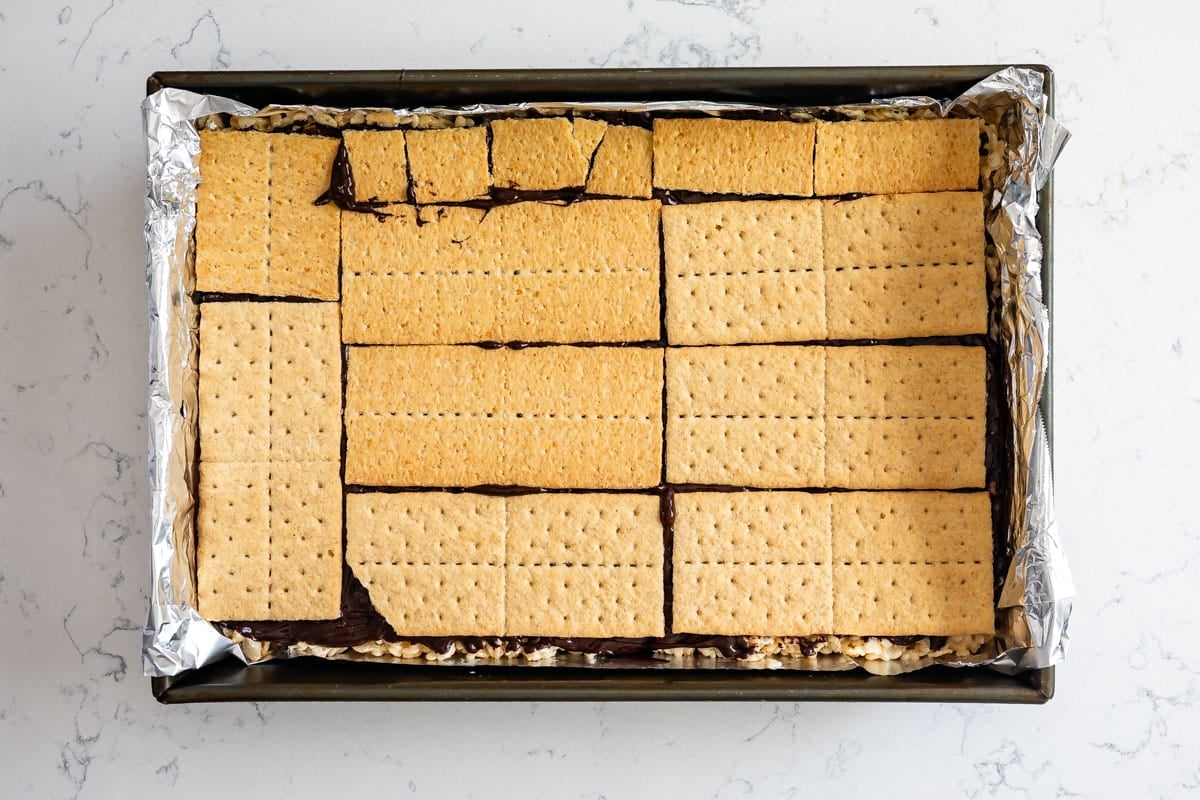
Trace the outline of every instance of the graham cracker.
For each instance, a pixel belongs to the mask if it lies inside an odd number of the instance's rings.
[[[398,636],[499,635],[504,632],[504,601],[506,513],[505,498],[435,492],[408,492],[396,494],[348,494],[346,500],[346,560],[357,578],[366,586],[374,604]]]
[[[834,269],[825,273],[827,335],[832,339],[893,338],[982,334],[987,332],[988,301],[984,260],[974,262],[916,265],[901,268],[861,269]]]
[[[502,483],[556,488],[643,488],[657,484],[661,475],[663,354],[661,349],[630,347],[604,348],[541,347],[522,350],[493,351],[504,364],[505,396],[502,441],[504,456]]]
[[[489,483],[544,486],[550,488],[641,488],[657,484],[661,461],[661,350],[637,348],[531,348],[523,350],[432,346],[350,348],[346,403],[346,480],[353,484],[407,486],[467,486]]]
[[[763,194],[805,197],[813,195],[813,157],[816,126],[810,123],[775,122],[705,118],[701,119],[656,119],[653,126],[654,184],[658,188],[722,194]]]
[[[605,121],[579,118],[573,120],[573,135],[582,151],[589,154],[589,158],[593,158],[609,127]]]
[[[656,496],[599,494],[584,495],[538,494],[504,498],[463,493],[406,492],[395,494],[351,494],[347,496],[347,561],[395,632],[402,636],[500,635],[573,636],[647,636],[663,634],[663,541]]]
[[[880,196],[822,203],[827,327],[829,338],[889,338],[978,334],[987,332],[987,296],[984,253],[984,223],[982,195],[974,192]]]
[[[267,619],[270,615],[270,495],[265,464],[256,463],[212,463],[202,461],[199,466],[197,529],[197,610],[206,618],[212,620],[242,620]]]
[[[464,486],[500,482],[503,468],[500,413],[505,407],[504,360],[495,352],[473,347],[430,346],[426,347],[353,347],[349,349],[345,412],[346,444],[345,476],[347,483],[386,486]]]
[[[828,496],[832,498],[833,559],[840,566],[876,565],[986,565],[990,576],[992,557],[992,531],[990,498],[987,492],[882,492],[835,493]]]
[[[369,214],[345,214],[342,247],[343,273],[343,340],[353,344],[458,343],[500,339],[499,314],[502,309],[499,276],[495,265],[472,258],[464,243],[476,233],[485,214],[481,209],[455,207],[419,208],[408,205],[390,206],[382,224]]]
[[[207,461],[267,461],[270,448],[271,402],[271,374],[268,366],[271,346],[270,304],[232,302],[228,303],[201,303],[200,308],[199,338],[198,421],[201,458]]]
[[[659,336],[659,286],[660,278],[659,231],[659,201],[597,200],[561,206],[538,203],[519,203],[493,209],[483,227],[487,227],[492,250],[483,250],[484,242],[474,251],[480,261],[502,264],[502,339],[508,341],[599,342],[656,340]]]
[[[494,186],[536,191],[585,186],[593,153],[603,134],[604,123],[584,120],[576,123],[565,117],[497,120],[490,123],[492,135],[492,173]]]
[[[340,234],[340,213],[334,205],[317,206],[312,203],[328,188],[338,141],[328,137],[226,131],[201,131],[200,184],[197,200],[196,271],[198,291],[303,297],[332,300],[338,298],[338,250]]]
[[[673,542],[673,632],[684,633],[782,635],[806,635],[833,632],[830,527],[831,495],[790,492],[707,493],[679,492],[674,495],[675,519]]]
[[[805,487],[950,489],[983,487],[986,422],[986,359],[982,347],[872,345],[865,347],[746,346],[732,347],[670,348],[667,354],[667,477],[670,482],[746,485],[769,488]]]
[[[338,299],[338,274],[341,211],[333,204],[314,205],[314,201],[329,189],[333,162],[339,145],[338,139],[275,133],[271,138],[270,209],[270,256],[267,291],[273,295],[334,300]]]
[[[471,200],[487,196],[490,186],[487,128],[483,127],[419,130],[405,131],[408,161],[413,183],[414,199],[418,204],[430,204]]]
[[[992,534],[989,493],[903,492],[852,492],[833,495],[834,621],[838,632],[866,635],[946,635],[991,633],[994,627],[994,608],[992,590]]]
[[[827,567],[801,566],[728,566],[712,569],[677,564],[673,574],[672,631],[680,633],[702,633],[716,635],[775,635],[800,636],[828,632],[831,628],[829,603],[823,601],[829,596],[830,574]]]
[[[673,631],[690,633],[798,636],[827,633],[847,635],[953,635],[987,633],[993,630],[990,502],[987,493],[904,492],[839,492],[823,494],[796,492],[696,493],[679,491],[674,497]]]
[[[980,121],[976,119],[936,119],[870,122],[859,121],[818,123],[815,156],[815,174],[816,194],[824,196],[856,193],[883,194],[978,189],[980,176]]]
[[[258,462],[218,463],[201,461],[198,488],[197,600],[199,613],[212,620],[258,620],[333,619],[340,615],[341,573],[341,485],[336,461],[277,463]]]
[[[342,569],[342,490],[338,460],[277,462],[270,465],[271,514],[270,593],[272,619],[332,619],[340,616]]]
[[[741,347],[671,348],[666,353],[667,435],[666,458],[668,481],[676,483],[716,483],[771,487],[820,486],[824,485],[824,347],[745,346]]]
[[[666,265],[667,323],[668,340],[675,344],[720,344],[814,340],[825,338],[825,276],[822,269],[821,206],[817,201],[777,201],[718,202],[663,207],[663,245]]]
[[[201,304],[199,383],[199,418],[201,459],[208,461],[339,461],[341,427],[340,348],[337,304],[327,303],[210,302]]]
[[[658,515],[658,497],[645,495],[591,494],[584,495],[538,494],[508,498],[507,505],[508,530],[505,599],[506,634],[579,637],[656,636],[664,634],[663,601],[663,534]]]
[[[983,347],[933,346],[892,347],[880,346],[831,348],[826,349],[826,485],[848,488],[977,488],[985,485],[986,401],[986,355]]]
[[[925,419],[834,419],[827,420],[827,485],[848,488],[900,488],[933,489],[978,488],[985,484],[984,453],[984,425],[982,421],[953,418]]]
[[[493,208],[486,213],[475,209],[391,207],[392,216],[380,223],[368,215],[347,214],[343,252],[344,277],[343,336],[346,342],[366,344],[442,344],[496,341],[602,342],[658,339],[659,297],[658,201],[602,200],[570,204],[518,203]]]
[[[845,200],[822,200],[822,224],[824,244],[824,263],[827,270],[925,264],[978,264],[981,270],[984,253],[984,220],[982,195],[977,192],[952,192],[948,193],[871,196]]]
[[[338,305],[331,303],[267,303],[270,344],[268,358],[270,381],[270,458],[275,461],[340,461],[341,419],[341,350]]]
[[[215,291],[266,294],[269,252],[270,180],[270,135],[256,132],[212,131],[200,131],[199,175],[200,183],[197,193],[195,262],[197,291]]]
[[[607,127],[595,152],[586,186],[587,193],[592,194],[637,198],[649,198],[652,193],[653,135],[650,130],[633,126],[612,125]],[[577,126],[583,121],[576,121]]]
[[[693,565],[716,567],[744,564],[755,566],[778,565],[812,565],[829,567],[831,558],[830,532],[832,499],[839,495],[824,493],[764,491],[758,492],[680,492],[674,494],[675,521],[673,547],[675,565]]]
[[[934,566],[918,565],[882,566],[873,564],[854,567],[838,567],[834,573],[835,627],[837,631],[862,635],[962,635],[994,632],[994,613],[992,600],[991,563],[984,565],[960,565]]]
[[[407,158],[404,132],[400,130],[344,130],[342,135],[354,176],[356,200],[403,202],[409,200]]]

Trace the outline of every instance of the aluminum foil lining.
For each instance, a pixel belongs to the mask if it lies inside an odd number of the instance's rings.
[[[1037,227],[1038,195],[1070,134],[1049,115],[1041,72],[1012,67],[996,72],[951,101],[919,96],[879,99],[862,106],[837,106],[837,111],[875,113],[888,108],[929,114],[979,117],[994,128],[1004,146],[1004,162],[989,186],[987,227],[996,249],[1000,289],[1000,335],[1011,374],[1008,389],[1012,420],[1013,492],[1007,547],[1013,556],[998,602],[995,644],[974,656],[887,662],[845,655],[796,665],[806,669],[844,669],[857,665],[876,673],[893,674],[937,663],[954,666],[985,665],[1007,673],[1050,666],[1065,658],[1074,586],[1058,534],[1054,511],[1048,437],[1040,406],[1048,371],[1049,317],[1042,295],[1042,242]],[[144,669],[147,676],[171,676],[209,664],[231,654],[247,663],[303,653],[354,659],[358,654],[313,647],[279,647],[228,636],[194,610],[195,541],[193,496],[197,398],[197,309],[191,298],[195,269],[188,249],[195,223],[199,138],[194,121],[215,114],[260,115],[298,109],[316,116],[334,116],[346,109],[296,106],[250,107],[227,98],[168,88],[150,95],[142,105],[147,145],[146,235],[150,330],[150,385],[149,389],[152,583],[148,620],[143,632]],[[444,108],[382,109],[400,116],[494,115],[525,111],[556,113],[567,111],[690,111],[717,115],[735,111],[780,111],[775,107],[690,101],[639,103],[532,103]],[[784,665],[768,657],[750,669]],[[802,118],[806,108],[785,109]]]

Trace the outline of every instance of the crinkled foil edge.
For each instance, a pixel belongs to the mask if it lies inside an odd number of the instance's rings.
[[[818,654],[806,657],[786,638],[759,637],[757,653],[738,668],[864,669],[877,674],[899,674],[935,664],[954,666],[985,665],[1008,673],[1049,666],[1064,658],[1074,589],[1054,518],[1048,438],[1039,406],[1048,370],[1049,318],[1042,296],[1042,242],[1037,228],[1038,194],[1069,134],[1049,116],[1042,72],[1012,66],[993,74],[950,102],[921,96],[883,99],[861,106],[838,106],[839,111],[877,112],[888,109],[980,117],[999,131],[1006,157],[990,188],[987,228],[995,246],[999,272],[1001,337],[1011,375],[1008,387],[1013,424],[1013,486],[1009,536],[1012,558],[998,604],[996,637],[989,640],[958,637],[954,645],[930,652],[927,645],[897,646],[877,637],[827,637]],[[404,643],[367,643],[355,648],[330,648],[304,643],[283,646],[253,641],[201,618],[193,608],[194,541],[193,454],[196,437],[196,309],[190,295],[189,242],[194,229],[199,140],[194,121],[216,114],[269,116],[300,112],[331,121],[347,110],[304,106],[275,106],[261,110],[222,97],[169,88],[154,93],[142,103],[147,143],[146,239],[151,349],[149,399],[152,586],[148,619],[143,632],[144,671],[147,676],[170,677],[232,655],[247,663],[306,654],[334,659],[470,665],[481,655],[462,652],[432,653]],[[448,117],[533,111],[551,113],[570,110],[723,112],[779,109],[765,106],[690,101],[642,103],[533,103],[377,110],[400,117]],[[601,666],[604,660],[542,651],[505,662],[529,666],[583,663]],[[716,654],[699,650],[663,652],[665,668],[713,666]],[[805,118],[805,109],[795,109],[794,118]]]

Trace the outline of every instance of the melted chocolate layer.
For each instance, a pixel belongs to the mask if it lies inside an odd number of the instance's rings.
[[[380,222],[391,214],[378,210],[387,205],[385,201],[371,200],[357,200],[353,173],[344,139],[339,144],[332,167],[330,187],[314,201],[314,205],[324,205],[331,202],[343,210],[374,214]]]

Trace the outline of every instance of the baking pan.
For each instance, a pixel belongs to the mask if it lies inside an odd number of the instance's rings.
[[[862,670],[819,672],[792,670],[623,669],[551,666],[533,668],[496,665],[451,668],[347,662],[305,658],[269,662],[248,667],[233,658],[177,676],[151,679],[153,695],[162,703],[285,700],[761,700],[1045,703],[1054,694],[1054,667],[1009,676],[984,668],[929,667],[904,676],[873,676]],[[538,100],[591,101],[702,100],[800,106],[850,103],[900,95],[955,97],[1007,64],[971,66],[586,70],[213,71],[153,73],[147,81],[147,95],[167,86],[229,97],[257,107],[272,104],[393,107],[506,103]],[[1038,227],[1043,239],[1043,292],[1052,317],[1052,178],[1039,193]],[[1041,405],[1052,447],[1052,379],[1048,369]],[[1041,72],[1053,112],[1053,73],[1046,65],[1020,65]]]

